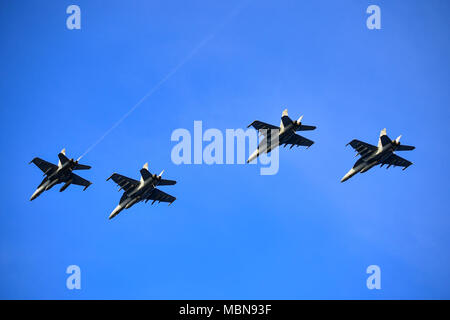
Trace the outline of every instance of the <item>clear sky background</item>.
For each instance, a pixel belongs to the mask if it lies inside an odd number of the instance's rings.
[[[448,204],[449,159],[450,3],[443,1],[252,1],[218,31],[213,30],[243,1],[15,1],[9,0],[0,2],[0,138],[2,173],[0,223],[0,298],[63,299],[93,298],[198,299],[383,299],[450,298],[450,222]],[[273,176],[261,176],[257,165],[174,165],[170,159],[172,131],[177,128],[193,129],[193,120],[202,120],[204,128],[244,128],[255,119],[278,125],[284,107],[294,119],[304,114],[304,124],[317,125],[317,130],[304,135],[316,142],[311,148],[280,149],[280,172]],[[42,171],[27,162],[37,156],[56,164],[58,152],[65,147],[69,157],[77,158],[213,31],[215,36],[81,162],[94,167],[80,174],[94,183],[86,192],[76,185],[59,194],[59,185],[30,203],[30,197],[42,178]],[[113,171],[138,179],[141,166],[147,161],[152,172],[164,171],[165,178],[178,180],[178,185],[160,188],[178,198],[172,206],[139,204],[109,222],[108,217],[121,198],[113,181],[104,181]],[[398,168],[375,168],[342,184],[340,180],[356,160],[352,149],[344,145],[355,138],[375,144],[383,127],[392,139],[402,134],[402,143],[416,145],[416,150],[400,154],[415,164],[404,171]],[[81,6],[82,30],[66,29],[66,7],[71,4]],[[81,291],[66,289],[66,267],[73,264],[81,266]],[[381,6],[382,30],[368,30],[366,8],[372,3]],[[381,266],[381,290],[366,289],[366,267],[373,264]]]

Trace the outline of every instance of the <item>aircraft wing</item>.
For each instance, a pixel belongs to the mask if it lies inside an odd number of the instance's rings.
[[[48,174],[51,171],[55,170],[57,167],[57,165],[53,164],[41,159],[36,157],[29,163],[34,163],[39,169]]]
[[[280,147],[283,144],[292,144],[291,149],[294,145],[299,146],[305,146],[310,147],[310,146],[315,143],[313,141],[306,138],[297,134],[294,134],[285,140],[279,142]]]
[[[93,183],[89,181],[73,173],[72,172],[71,180],[72,178],[72,183],[78,185],[86,187],[84,189],[84,190],[92,184]]]
[[[132,189],[138,185],[139,185],[139,181],[124,176],[116,173],[113,173],[107,180],[111,179],[117,184],[121,187],[121,189],[125,190],[126,192]]]
[[[171,203],[175,201],[176,199],[176,198],[160,190],[155,188],[146,199],[148,202],[148,200],[152,200],[162,202],[167,202]]]
[[[362,156],[364,156],[378,149],[377,148],[377,147],[368,143],[367,143],[354,139],[349,143],[352,147],[356,151]]]
[[[412,162],[409,161],[395,154],[392,154],[392,155],[383,161],[382,160],[382,164],[388,164],[389,166],[394,165],[392,166],[397,166],[404,167],[405,170],[408,166],[412,165]]]
[[[280,128],[276,126],[269,124],[257,120],[253,122],[247,127],[253,126],[256,130],[280,130]]]

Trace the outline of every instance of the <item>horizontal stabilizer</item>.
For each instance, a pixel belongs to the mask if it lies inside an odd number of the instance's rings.
[[[76,164],[73,169],[74,170],[86,170],[91,169],[91,166],[87,165],[80,164]]]
[[[177,182],[173,180],[161,179],[161,180],[158,185],[175,185],[176,183]]]
[[[413,150],[416,148],[413,146],[403,145],[399,145],[396,149],[396,151],[408,151]]]
[[[303,125],[299,125],[301,126],[298,126],[296,131],[306,131],[315,130],[316,128],[316,126]]]

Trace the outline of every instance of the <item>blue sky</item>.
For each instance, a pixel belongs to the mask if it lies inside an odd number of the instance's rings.
[[[243,1],[35,1],[2,1],[0,5],[0,82],[2,173],[0,226],[0,298],[41,299],[129,299],[387,299],[450,298],[450,247],[448,198],[449,84],[449,2],[441,1],[250,1],[236,16],[216,32],[217,25]],[[256,119],[277,124],[285,107],[294,119],[303,114],[305,124],[317,125],[318,130],[304,134],[316,142],[310,149],[280,149],[280,170],[276,176],[261,176],[257,165],[174,165],[170,159],[172,130],[179,128],[193,129],[193,120],[203,120],[203,128],[243,128]],[[56,187],[32,202],[28,200],[42,178],[42,173],[28,162],[36,156],[56,163],[58,152],[65,147],[69,157],[77,158],[213,31],[215,36],[205,45],[126,120],[81,161],[94,167],[81,175],[95,183],[86,191],[74,185],[61,194]],[[178,198],[172,206],[139,204],[109,221],[108,216],[121,198],[114,184],[104,180],[114,171],[137,179],[145,161],[153,173],[165,169],[165,178],[178,180],[177,186],[160,188]],[[386,127],[391,139],[403,134],[402,143],[415,145],[417,150],[401,154],[415,164],[406,170],[375,168],[342,184],[340,180],[355,162],[354,151],[344,145],[354,138],[376,144],[380,130]],[[79,265],[82,273],[82,290],[67,290],[65,269],[72,264]],[[81,6],[82,30],[66,29],[66,7],[71,4]],[[380,5],[382,30],[367,30],[365,9],[371,4]],[[366,267],[373,264],[381,266],[381,290],[366,289]]]

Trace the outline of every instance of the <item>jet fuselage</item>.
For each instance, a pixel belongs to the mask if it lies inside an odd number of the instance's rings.
[[[349,179],[358,173],[362,173],[366,172],[375,166],[381,163],[392,155],[396,149],[397,145],[391,142],[383,146],[379,146],[377,150],[364,156],[357,160],[353,167],[349,171],[342,179],[341,182],[343,182]]]
[[[256,120],[251,123],[248,127],[252,126],[261,133],[264,137],[259,144],[254,152],[250,156],[246,162],[249,163],[256,159],[260,154],[269,153],[280,145],[284,145],[286,147],[289,143],[291,147],[296,146],[303,146],[310,147],[314,142],[297,134],[296,131],[316,130],[316,126],[303,125],[302,123],[303,115],[297,120],[292,120],[288,115],[288,111],[286,108],[282,113],[280,125],[279,127]]]
[[[280,145],[284,144],[284,141],[287,141],[291,136],[295,134],[297,127],[297,125],[293,122],[278,130],[274,129],[275,130],[267,130],[263,139],[259,144],[256,150],[252,153],[247,162],[250,162],[257,158],[261,154],[268,153],[272,150]]]
[[[65,182],[64,186],[62,187],[60,191],[64,191],[71,183],[72,181],[70,180],[71,174],[76,163],[73,159],[69,159],[71,160],[65,163],[55,169],[51,169],[47,172],[44,173],[46,176],[30,198],[30,201],[34,200],[41,194],[45,191],[47,191],[57,184]]]
[[[110,215],[109,219],[111,219],[121,212],[124,209],[129,209],[135,204],[143,200],[148,198],[148,197],[152,192],[158,184],[160,179],[158,176],[153,175],[147,179],[141,179],[140,184],[136,187],[132,189],[125,192],[124,193],[119,202],[119,204],[113,211]]]

